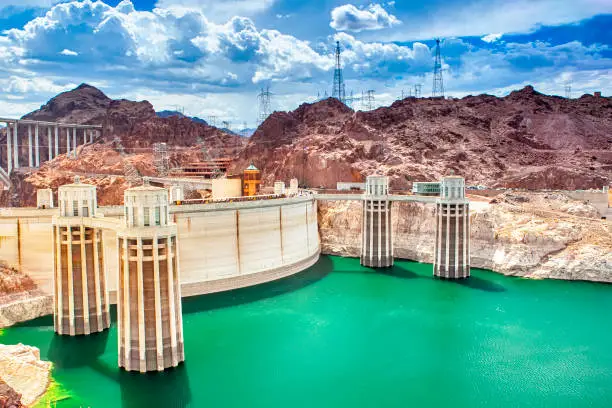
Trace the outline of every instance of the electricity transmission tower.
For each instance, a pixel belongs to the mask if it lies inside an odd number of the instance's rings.
[[[223,121],[222,124],[222,128],[227,130],[230,131],[231,131],[231,122],[229,121]]]
[[[422,85],[420,84],[416,84],[414,88],[414,94],[415,98],[420,98],[421,96]]]
[[[122,143],[120,137],[115,137],[113,141],[114,147],[116,151],[120,153],[125,177],[127,182],[132,186],[139,185],[141,182],[142,178],[139,172],[133,164],[128,160],[128,156]]]
[[[268,117],[271,113],[271,93],[268,85],[266,88],[262,88],[260,93],[258,96],[259,113],[258,120],[259,124],[263,123]]]
[[[212,116],[208,116],[207,121],[210,126],[215,127],[216,127],[217,123],[217,116],[211,115]]]
[[[565,86],[565,96],[567,99],[571,99],[571,95],[572,91],[571,88],[571,84],[569,83],[568,82]]]
[[[169,159],[167,147],[167,143],[156,143],[153,145],[154,157],[154,164],[157,171],[158,175],[163,177],[167,176],[169,168]]]
[[[440,47],[440,39],[436,39],[435,61],[434,65],[434,69],[432,97],[440,97],[444,98],[444,90],[442,70],[441,56]]]
[[[345,84],[344,84],[342,67],[341,62],[341,53],[340,44],[337,40],[335,55],[336,67],[334,71],[334,81],[333,86],[332,97],[337,99],[341,101],[342,103],[346,103]]]
[[[375,101],[374,90],[368,90],[366,93],[364,102],[366,110],[370,111],[374,109]]]

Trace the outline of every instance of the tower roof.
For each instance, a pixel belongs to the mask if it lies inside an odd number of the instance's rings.
[[[259,169],[254,166],[254,164],[252,164],[245,170],[254,170],[258,171]]]

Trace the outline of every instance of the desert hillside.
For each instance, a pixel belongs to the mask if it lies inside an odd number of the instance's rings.
[[[612,99],[587,95],[572,100],[540,94],[529,86],[502,98],[487,95],[471,96],[460,99],[408,98],[369,112],[355,112],[335,99],[329,99],[313,104],[305,104],[292,112],[275,112],[257,129],[236,164],[238,169],[252,161],[263,170],[268,181],[297,176],[304,185],[334,187],[337,181],[357,181],[377,170],[392,177],[393,188],[409,187],[412,181],[437,179],[451,170],[466,177],[468,184],[508,187],[571,189],[600,188],[612,180]]]

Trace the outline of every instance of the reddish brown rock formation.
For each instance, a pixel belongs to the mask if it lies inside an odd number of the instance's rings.
[[[21,408],[25,406],[21,402],[21,395],[19,394],[4,382],[0,378],[0,408]]]
[[[125,161],[135,168],[140,176],[155,176],[156,172],[153,162],[153,154],[149,151],[142,153],[122,156],[109,142],[104,144],[96,144],[80,147],[76,158],[67,157],[64,153],[51,161],[45,163],[37,170],[13,172],[11,179],[12,187],[8,193],[0,197],[0,206],[23,207],[31,207],[36,206],[36,189],[51,188],[57,199],[57,188],[64,184],[72,183],[75,176],[79,176],[82,182],[97,186],[98,205],[118,205],[123,203],[123,194],[126,188],[132,187],[125,176]],[[198,146],[170,153],[170,166],[179,166],[193,161],[202,160],[202,154]],[[188,198],[196,198],[200,196],[191,194]]]
[[[38,110],[23,117],[29,119],[47,121],[58,121],[64,123],[93,124],[102,124],[104,128],[103,134],[105,139],[109,141],[119,137],[125,147],[148,147],[157,142],[166,142],[172,145],[189,146],[194,145],[199,142],[205,142],[208,146],[221,147],[241,146],[242,141],[240,137],[229,134],[221,130],[203,123],[196,122],[186,117],[175,116],[167,118],[161,118],[157,116],[153,107],[148,101],[135,102],[123,99],[114,101],[98,89],[87,84],[83,84],[73,90],[62,93],[52,99]]]
[[[438,179],[451,170],[466,177],[469,184],[532,188],[600,188],[612,180],[612,99],[588,96],[572,100],[540,94],[530,86],[502,98],[487,95],[471,96],[460,99],[407,98],[390,106],[367,112],[354,112],[334,99],[303,105],[293,112],[276,112],[267,119],[255,133],[235,164],[237,170],[252,162],[263,170],[267,182],[295,177],[308,186],[334,187],[337,181],[361,180],[365,175],[380,171],[392,177],[392,187],[409,188],[411,181]]]
[[[0,262],[0,297],[17,293],[31,291],[36,289],[36,285],[30,277],[13,268],[8,267],[5,263]]]

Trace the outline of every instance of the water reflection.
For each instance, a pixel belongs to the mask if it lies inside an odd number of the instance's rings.
[[[49,359],[53,362],[56,368],[77,368],[95,364],[98,358],[104,354],[108,342],[109,330],[84,336],[65,336],[55,334],[52,339],[48,354]]]
[[[378,269],[377,271],[383,274],[400,278],[405,279],[415,279],[420,277],[419,275],[399,265],[394,265],[393,267],[387,268]]]
[[[119,370],[118,379],[121,391],[122,407],[127,408],[173,407],[180,408],[187,407],[191,401],[192,397],[187,374],[187,363],[183,363],[177,367],[163,372],[158,372],[143,374]]]
[[[493,281],[477,277],[473,275],[466,279],[453,280],[454,282],[460,285],[465,286],[470,288],[484,291],[497,293],[506,291],[505,287],[494,282]]]
[[[333,264],[331,259],[326,256],[322,256],[316,264],[303,272],[275,281],[255,286],[238,289],[231,291],[212,294],[188,298],[184,298],[182,302],[183,314],[188,314],[228,307],[249,303],[269,298],[298,290],[314,283],[323,278],[333,271]]]

